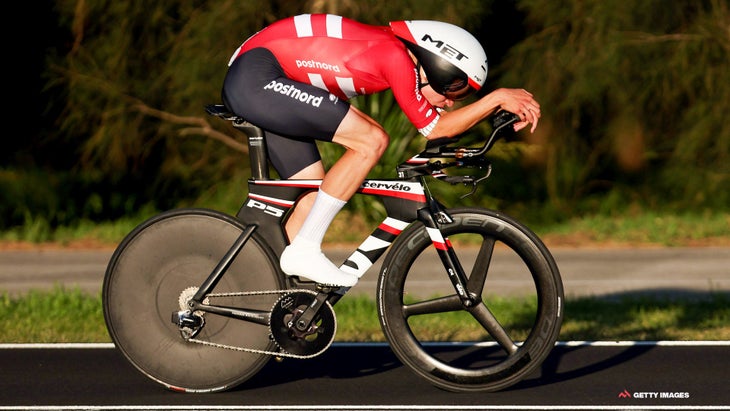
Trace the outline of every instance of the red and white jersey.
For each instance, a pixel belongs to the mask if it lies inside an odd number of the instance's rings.
[[[397,102],[408,118],[423,135],[428,135],[435,125],[439,117],[437,109],[431,105],[421,93],[418,87],[418,73],[403,43],[394,36],[389,26],[366,25],[347,18],[326,14],[303,14],[278,21],[258,32],[244,42],[232,56],[231,61],[243,53],[254,48],[262,47],[271,51],[277,59],[288,77],[297,81],[314,85],[346,100],[358,95],[367,95],[391,89]]]

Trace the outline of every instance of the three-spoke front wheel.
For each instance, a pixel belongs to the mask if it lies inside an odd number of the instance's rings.
[[[551,254],[535,234],[515,220],[488,210],[473,208],[449,210],[453,222],[440,228],[454,248],[458,259],[468,278],[467,291],[478,298],[479,304],[466,308],[456,293],[423,225],[415,223],[399,236],[383,264],[377,290],[378,308],[383,330],[393,350],[401,361],[433,384],[449,391],[496,391],[515,384],[539,367],[553,347],[558,337],[562,320],[563,288],[558,268]],[[415,269],[417,267],[431,267],[442,273],[436,277]]]

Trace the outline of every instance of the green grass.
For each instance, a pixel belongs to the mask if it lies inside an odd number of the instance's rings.
[[[571,299],[566,302],[564,320],[560,337],[560,341],[669,340],[730,340],[730,295],[726,293],[714,293],[703,299],[687,299],[638,296],[627,296],[620,299],[606,299],[591,297]],[[6,293],[1,294],[0,343],[54,343],[61,342],[94,343],[111,341],[105,327],[100,296],[94,296],[75,290],[57,288],[50,291],[34,291],[12,298]],[[345,297],[335,305],[338,327],[336,341],[379,342],[385,340],[377,318],[375,302],[368,296]],[[482,337],[464,326],[464,313],[449,313],[434,321],[429,319],[413,325],[415,331],[420,337],[438,340],[464,340]],[[524,338],[534,301],[501,298],[488,303],[503,324],[510,324],[510,332],[514,339]]]
[[[77,290],[68,290],[61,288],[57,288],[51,291],[31,291],[19,297],[10,297],[6,292],[0,298],[0,313],[0,327],[3,331],[0,335],[0,341],[7,343],[12,342],[37,343],[60,342],[106,342],[110,341],[105,327],[100,296],[95,297]]]
[[[649,297],[627,296],[617,301],[592,297],[568,299],[560,340],[730,340],[730,298],[727,293],[716,293],[703,300],[662,299]],[[591,216],[555,224],[549,223],[530,225],[550,246],[561,245],[573,246],[617,244],[675,246],[708,245],[730,246],[730,215],[726,212],[692,212],[677,214],[644,211],[627,213],[617,216]],[[34,291],[19,297],[11,297],[0,289],[0,330],[0,342],[110,342],[104,323],[100,297],[87,295],[79,291],[59,288],[49,292]],[[42,221],[28,222],[26,226],[0,233],[0,241],[37,243],[48,242],[64,245],[73,243],[115,245],[137,224],[155,212],[147,209],[137,217],[103,224],[80,223],[76,226],[51,230]],[[338,322],[337,341],[385,341],[376,315],[375,302],[369,297],[346,297],[335,306]],[[463,314],[455,313],[443,316],[437,322],[423,321],[414,325],[419,333],[426,333],[432,338],[445,340],[480,338],[463,327]],[[359,242],[373,226],[342,212],[328,232],[326,243],[343,242]],[[517,336],[526,331],[524,318],[529,312],[532,302],[506,299],[490,302],[490,307],[514,327],[510,331]]]
[[[721,244],[730,245],[730,214],[723,212],[702,212],[662,213],[649,211],[612,216],[596,215],[577,218],[558,224],[535,225],[533,229],[548,240],[559,241],[563,239],[569,242],[586,241],[599,244],[613,243],[637,245],[684,246]]]

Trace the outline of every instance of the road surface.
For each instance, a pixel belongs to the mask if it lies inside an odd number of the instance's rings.
[[[701,295],[717,291],[730,292],[730,248],[702,248],[613,249],[556,249],[552,251],[562,275],[566,297],[593,295],[597,296],[616,295],[633,292],[668,293],[682,293],[688,295]],[[48,289],[60,285],[69,288],[77,288],[92,293],[100,292],[106,267],[113,250],[27,250],[23,251],[0,251],[0,290],[15,295],[34,289]],[[443,272],[438,261],[419,266],[420,284],[423,293],[429,293],[436,277],[443,278]],[[375,264],[349,293],[365,293],[374,296],[379,264]],[[525,285],[506,280],[498,283],[490,282],[494,292],[503,295],[518,293]],[[341,249],[331,249],[325,252],[336,262],[343,261],[349,252]],[[499,262],[507,271],[515,263],[509,256]]]
[[[209,394],[186,394],[171,392],[139,373],[123,359],[119,352],[107,345],[96,348],[9,348],[0,346],[0,410],[34,406],[32,410],[49,409],[114,409],[137,410],[164,409],[233,409],[360,410],[497,409],[537,410],[542,409],[653,409],[730,409],[730,392],[727,388],[730,366],[730,342],[695,343],[620,343],[612,342],[596,346],[578,343],[558,345],[544,363],[543,369],[507,390],[493,393],[454,393],[443,391],[422,380],[399,362],[385,344],[336,344],[319,357],[307,360],[270,361],[257,375],[231,391]]]

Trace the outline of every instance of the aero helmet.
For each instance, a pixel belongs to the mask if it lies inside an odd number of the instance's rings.
[[[467,31],[457,26],[444,22],[424,20],[390,21],[391,30],[415,56],[419,64],[424,70],[430,86],[438,93],[450,99],[456,100],[464,98],[481,88],[485,82],[488,69],[487,58],[484,50],[478,40]]]

